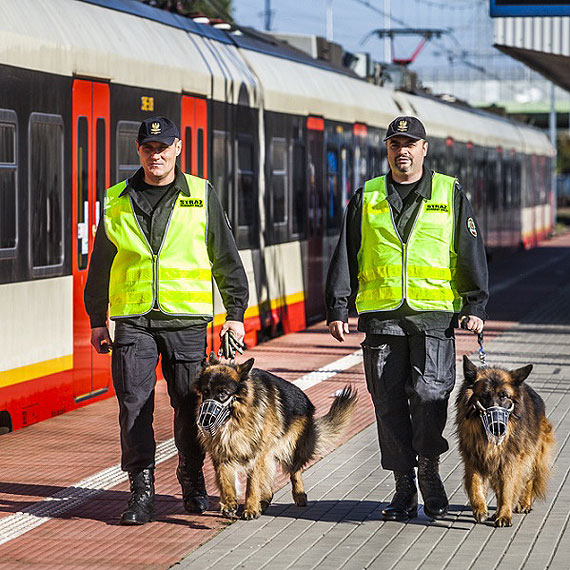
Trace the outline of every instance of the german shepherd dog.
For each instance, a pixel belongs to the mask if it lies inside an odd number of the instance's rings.
[[[502,368],[484,367],[478,368],[464,355],[464,380],[456,400],[456,419],[459,441],[459,450],[464,463],[464,483],[476,522],[484,522],[488,517],[486,498],[486,487],[489,482],[497,500],[497,509],[494,519],[495,527],[512,526],[512,512],[530,513],[534,498],[544,498],[551,468],[554,434],[552,425],[545,415],[545,404],[541,397],[524,382],[532,370],[531,364],[515,370],[508,371]]]
[[[204,447],[211,457],[220,494],[220,509],[222,514],[230,518],[237,518],[236,476],[239,470],[247,473],[246,497],[242,518],[248,520],[258,518],[269,506],[273,497],[272,486],[277,463],[290,475],[293,499],[297,506],[307,506],[307,500],[301,475],[302,467],[332,444],[348,425],[356,402],[356,392],[348,385],[335,398],[328,413],[320,418],[314,419],[314,406],[302,390],[293,384],[266,371],[252,368],[254,361],[253,357],[242,364],[222,364],[211,353],[194,385],[202,398],[198,419],[199,432]],[[224,410],[218,415],[215,408]]]

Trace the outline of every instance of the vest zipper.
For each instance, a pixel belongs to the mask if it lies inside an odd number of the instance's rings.
[[[393,227],[402,247],[402,300],[398,306],[394,310],[398,309],[403,306],[406,298],[406,256],[407,258],[406,249],[406,245],[402,239],[396,225],[394,218],[393,211],[391,206],[389,206],[392,223]],[[385,190],[387,197],[387,187]]]
[[[393,225],[396,234],[402,246],[402,293],[403,297],[401,302],[396,309],[401,307],[407,299],[407,243],[404,242],[399,232],[394,219],[392,208],[390,206],[390,212]],[[425,199],[422,198],[407,240],[411,239],[417,222],[420,216]]]
[[[408,240],[411,240],[414,232],[415,226],[420,216],[423,209],[423,205],[425,200],[426,199],[422,198],[417,211],[412,227],[408,236]],[[404,244],[405,263],[404,268],[404,273],[405,271],[404,277],[405,281],[404,288],[407,299],[407,244]]]
[[[179,196],[181,194],[178,194],[175,200],[172,208],[170,212],[169,216],[164,232],[158,253],[156,255],[156,277],[155,281],[156,291],[156,300],[158,308],[161,310],[159,296],[159,259],[166,239],[173,214],[178,202]]]
[[[158,282],[158,273],[156,268],[155,270],[155,258],[158,262],[158,260],[153,251],[150,243],[140,225],[138,218],[134,209],[132,199],[129,195],[129,201],[131,206],[131,210],[136,223],[140,233],[151,255],[153,270],[153,298],[152,302],[151,307],[145,314],[153,310],[155,304],[158,300],[158,286],[154,284]]]

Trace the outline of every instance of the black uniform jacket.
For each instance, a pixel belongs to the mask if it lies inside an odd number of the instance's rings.
[[[243,321],[249,295],[247,277],[240,258],[229,223],[217,196],[210,184],[207,199],[208,208],[207,227],[207,250],[212,266],[212,273],[220,291],[225,308],[228,320]],[[123,193],[131,197],[137,219],[155,254],[158,253],[174,204],[179,193],[191,196],[185,177],[177,167],[175,181],[168,187],[154,208],[152,203],[145,195],[144,171],[140,168],[129,181]],[[92,328],[106,326],[107,316],[110,271],[117,249],[106,235],[103,215],[99,222],[95,238],[84,295],[85,304]],[[201,317],[174,317],[163,313],[155,308],[146,315],[121,319],[141,326],[164,329],[174,329],[195,324],[203,324],[212,319]]]
[[[454,247],[458,257],[456,280],[458,288],[463,300],[463,307],[459,314],[441,311],[414,311],[404,302],[398,310],[364,313],[359,316],[358,329],[369,334],[395,334],[399,335],[428,330],[447,330],[457,326],[459,316],[473,315],[486,319],[485,307],[488,297],[488,273],[486,255],[480,231],[470,204],[458,181],[454,188]],[[358,253],[361,245],[362,187],[351,198],[346,210],[338,243],[333,255],[328,272],[325,293],[327,313],[327,322],[338,320],[348,322],[349,300],[355,296],[358,290]],[[397,230],[403,241],[407,241],[423,199],[430,199],[433,172],[425,167],[422,178],[414,190],[403,200],[393,185],[391,174],[387,175],[387,200],[391,207]]]

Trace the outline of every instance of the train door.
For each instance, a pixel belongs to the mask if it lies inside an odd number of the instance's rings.
[[[310,116],[307,121],[307,134],[308,138],[307,153],[307,164],[309,173],[308,196],[307,253],[308,258],[307,265],[307,279],[305,285],[306,294],[305,303],[305,309],[307,324],[325,318],[323,291],[323,273],[324,269],[323,250],[323,243],[325,223],[325,203],[323,195],[324,185],[323,177],[324,155],[324,119]]]
[[[110,378],[110,361],[108,357],[96,354],[90,345],[90,325],[83,301],[83,293],[87,277],[88,264],[97,226],[103,207],[105,190],[110,184],[110,97],[108,84],[78,79],[73,82],[73,147],[72,151],[73,201],[73,247],[74,347],[73,391],[77,402],[102,394],[108,390]]]
[[[181,102],[181,134],[183,142],[183,149],[181,159],[181,171],[201,177],[207,178],[207,104],[205,99],[183,95]]]

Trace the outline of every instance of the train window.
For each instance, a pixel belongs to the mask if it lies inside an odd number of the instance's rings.
[[[345,206],[352,196],[354,191],[353,176],[353,157],[351,149],[344,146],[341,150],[341,166],[342,188],[342,205]]]
[[[238,196],[238,227],[252,227],[255,220],[255,212],[257,208],[255,197],[254,168],[254,149],[253,142],[249,139],[238,139],[238,167],[237,172],[238,178],[237,182]]]
[[[12,111],[0,111],[0,257],[13,257],[17,241],[17,172],[16,149],[16,114]]]
[[[63,265],[64,254],[63,177],[63,147],[64,141],[62,116],[33,113],[30,116],[29,133],[29,185],[31,258],[34,276],[42,276],[59,274]]]
[[[291,230],[292,234],[298,237],[304,237],[306,232],[307,212],[306,206],[307,190],[307,184],[306,151],[305,146],[302,142],[296,141],[293,147],[293,169],[291,211],[292,217]]]
[[[212,180],[216,191],[224,208],[231,220],[233,220],[233,208],[229,200],[230,193],[231,177],[228,175],[230,171],[231,157],[229,137],[228,133],[224,131],[213,131],[213,137]]]
[[[104,118],[98,118],[96,124],[96,197],[95,226],[99,225],[98,224],[104,202],[106,190],[106,177],[107,169],[106,160],[107,156],[106,147],[106,123]]]
[[[354,155],[355,175],[355,186],[358,187],[363,186],[366,180],[368,172],[366,150],[361,148],[360,146],[356,146]]]
[[[197,153],[198,165],[197,174],[200,178],[204,176],[204,130],[199,127],[197,135]]]
[[[380,176],[381,172],[380,167],[380,154],[376,148],[370,146],[369,151],[368,177],[369,179]]]
[[[327,185],[326,189],[327,227],[327,233],[331,234],[337,232],[339,227],[343,209],[342,194],[339,183],[339,173],[338,154],[337,150],[330,147],[327,151]]]
[[[185,172],[193,174],[192,165],[192,127],[185,127],[185,133],[184,144]]]
[[[88,139],[88,126],[87,117],[79,117],[78,124],[78,159],[77,170],[78,176],[77,185],[78,209],[77,213],[78,231],[78,269],[86,269],[88,260],[88,244],[89,240],[88,233],[89,202],[88,193],[88,158],[89,154]]]
[[[271,223],[276,224],[286,224],[288,218],[287,214],[288,210],[287,205],[287,189],[288,185],[287,168],[288,161],[287,152],[287,141],[282,138],[273,138],[271,146],[271,166],[272,170],[271,189]]]
[[[124,180],[134,174],[140,168],[140,161],[137,152],[135,142],[137,138],[140,123],[129,121],[119,121],[117,125],[117,182]]]

